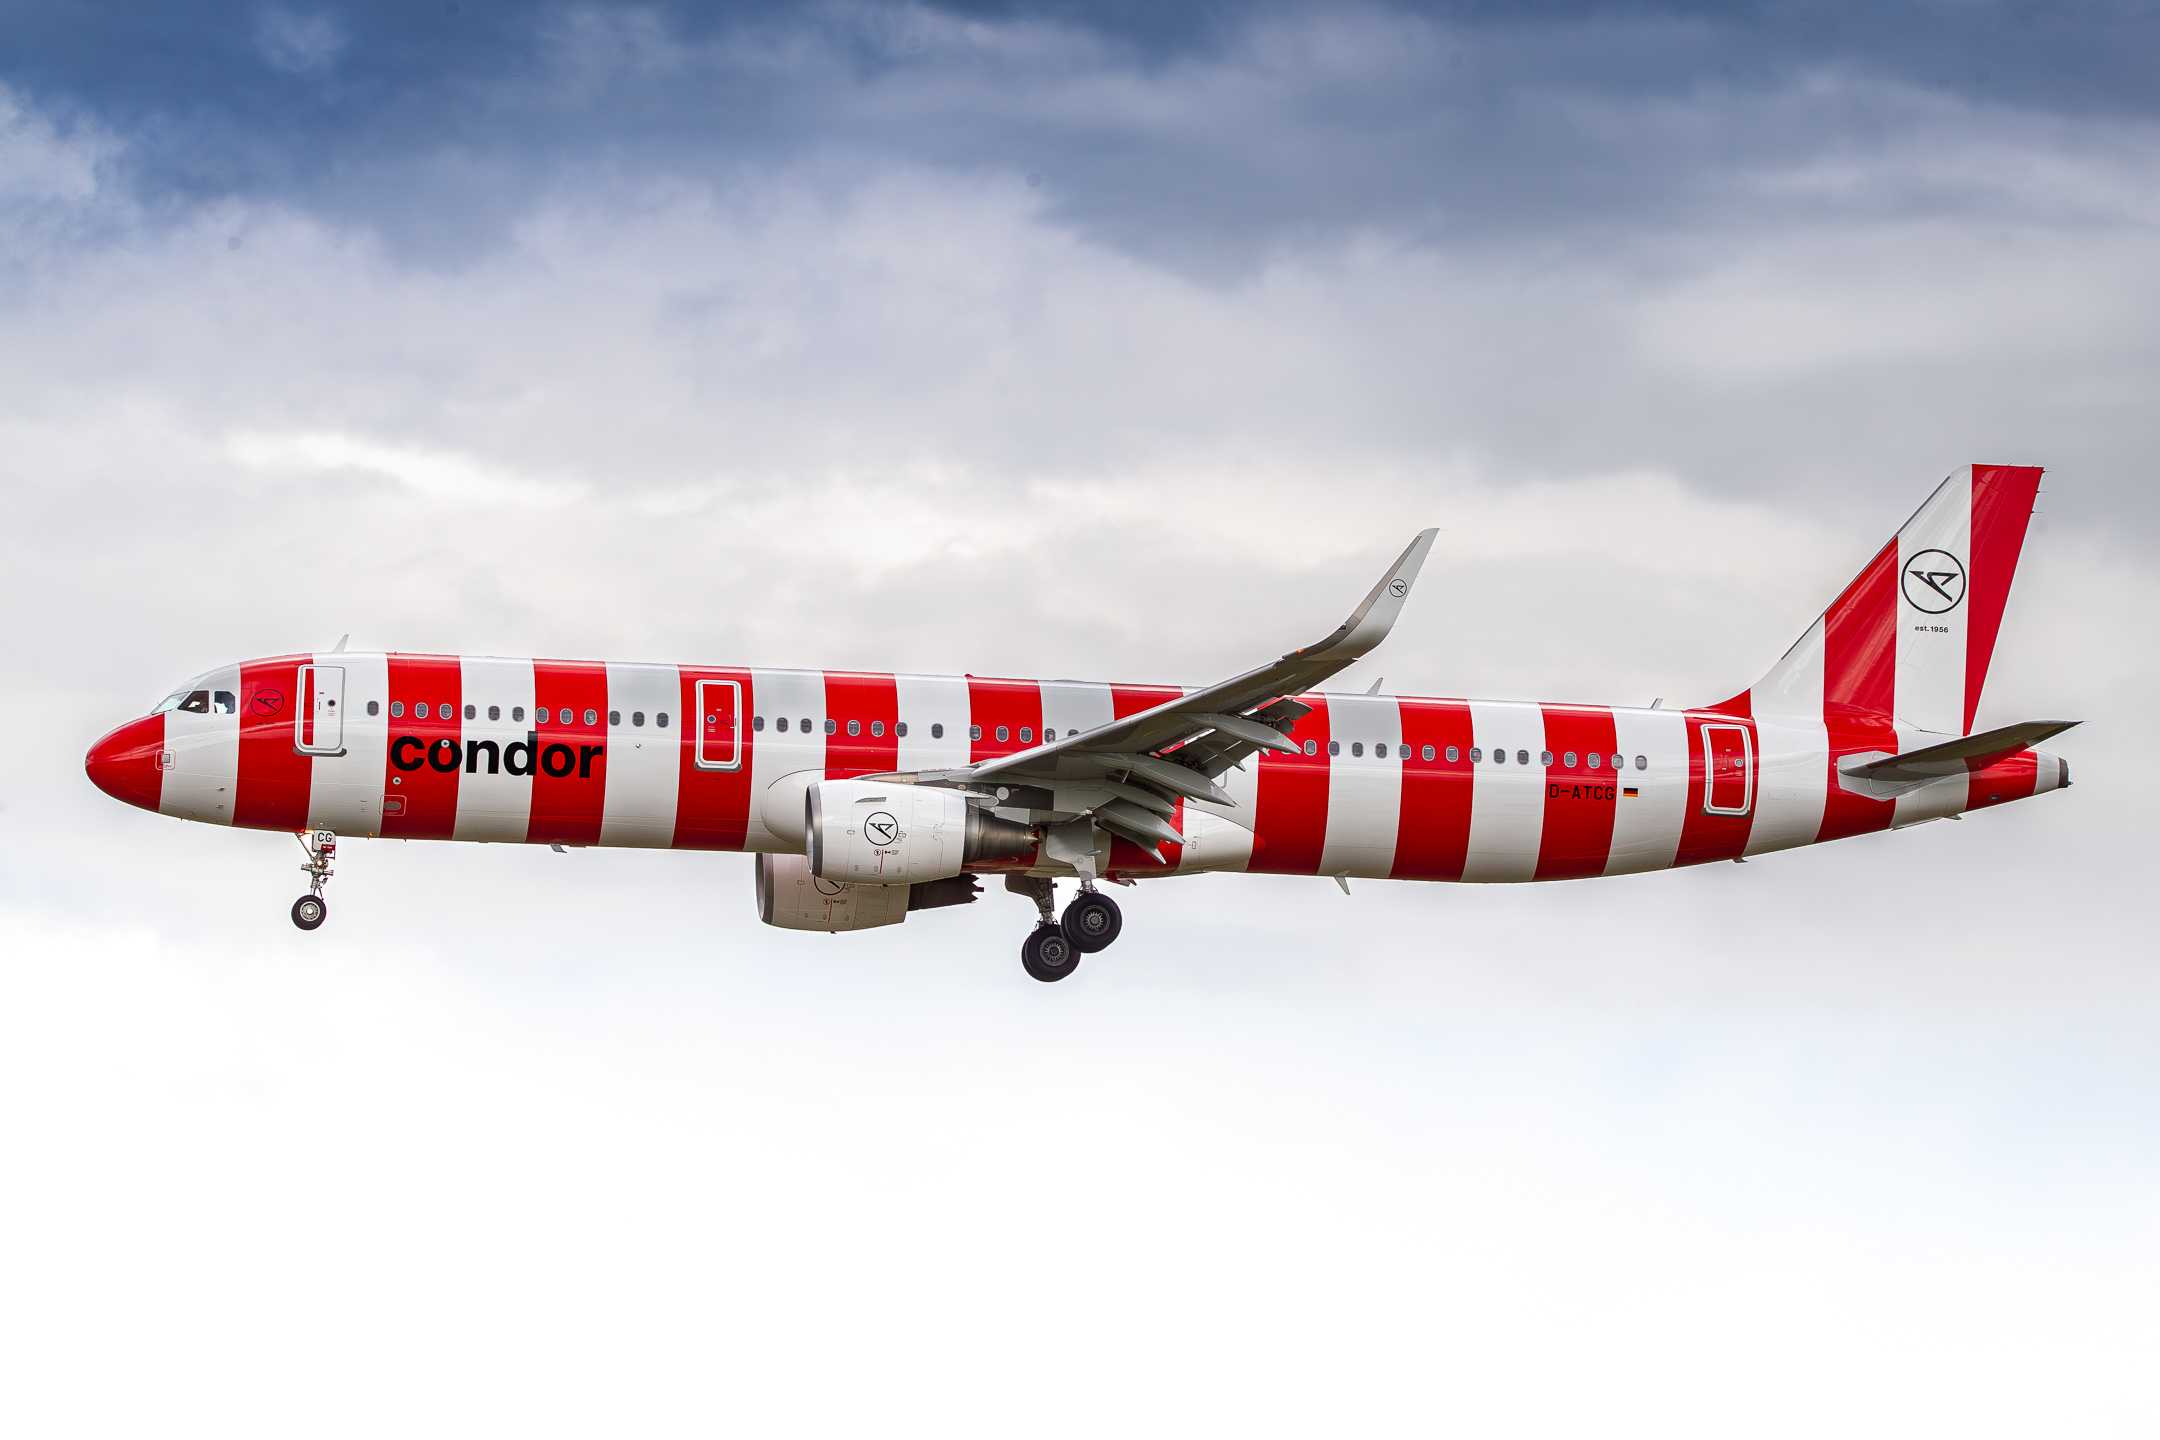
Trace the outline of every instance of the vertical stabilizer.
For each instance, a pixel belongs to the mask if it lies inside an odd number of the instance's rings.
[[[2038,467],[1975,465],[1948,478],[1769,673],[1750,690],[1719,707],[1766,718],[1825,719],[1837,716],[1880,718],[1904,727],[1946,734],[1970,733],[2043,471]]]

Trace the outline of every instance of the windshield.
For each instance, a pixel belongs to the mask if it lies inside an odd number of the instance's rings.
[[[212,675],[204,675],[191,680],[170,694],[153,709],[152,715],[174,712],[206,714],[232,714],[237,712],[237,698],[232,691],[211,688]]]

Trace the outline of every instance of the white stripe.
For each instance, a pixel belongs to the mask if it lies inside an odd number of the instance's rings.
[[[1675,709],[1614,709],[1615,741],[1627,765],[1620,777],[1622,796],[1617,800],[1612,842],[1605,874],[1614,875],[1669,868],[1675,858],[1685,822],[1689,785],[1689,755],[1685,712]],[[1638,755],[1648,764],[1637,766]]]
[[[606,783],[599,843],[604,846],[669,847],[675,828],[682,758],[679,737],[698,733],[680,720],[666,730],[656,727],[656,714],[681,710],[683,689],[678,666],[610,663],[607,667],[609,713],[619,718],[609,729],[605,768]],[[737,723],[746,732],[752,717],[740,715]],[[632,723],[642,715],[644,725]]]
[[[1542,707],[1532,703],[1469,701],[1474,743],[1485,755],[1474,768],[1471,824],[1463,879],[1467,882],[1525,881],[1534,879],[1541,837],[1545,795],[1544,768],[1536,762],[1545,745]],[[1497,748],[1508,751],[1506,764],[1494,764],[1493,753]],[[1519,752],[1527,752],[1530,764],[1517,763]]]
[[[1109,723],[1114,717],[1114,698],[1109,684],[1068,681],[1047,681],[1040,684],[1045,742],[1054,738],[1065,738],[1068,731],[1086,731]]]
[[[241,671],[237,665],[212,672],[204,681],[214,704],[217,691],[232,695],[233,713],[166,712],[165,749],[173,758],[173,767],[162,774],[159,810],[164,815],[214,824],[231,825],[236,794],[239,752],[240,720],[237,710]]]
[[[459,776],[453,840],[522,843],[527,839],[531,808],[533,759],[525,760],[526,776],[511,775],[508,764],[510,745],[524,742],[534,728],[535,668],[530,658],[460,657],[460,684],[465,703],[475,707],[475,718],[461,722],[461,740],[469,762],[474,741],[492,742],[498,753],[498,771],[490,775],[484,757],[477,771],[467,770]],[[497,711],[497,719],[488,719],[490,707]]]
[[[1968,623],[1971,607],[1964,591],[1971,575],[1971,476],[1969,467],[1947,479],[1900,533],[1898,590],[1894,600],[1897,651],[1893,713],[1900,723],[1951,735],[1962,734]],[[1946,600],[1930,585],[1927,576],[1956,595],[1956,602],[1943,609]],[[1954,558],[1954,565],[1922,554],[1938,550]],[[1951,571],[1963,571],[1964,579],[1943,578]]]
[[[785,670],[752,670],[748,704],[754,714],[765,717],[765,730],[755,733],[751,791],[744,849],[756,851],[793,851],[795,846],[772,835],[762,819],[762,803],[766,790],[780,777],[809,769],[821,776],[825,766],[825,679],[823,671]],[[784,716],[789,729],[783,734],[777,727]]]
[[[1823,710],[1825,624],[1819,618],[1773,672],[1767,685],[1750,692],[1751,708],[1757,721],[1758,777],[1755,816],[1744,853],[1750,855],[1812,843],[1820,832],[1828,789],[1828,739]]]
[[[958,768],[967,765],[971,747],[967,735],[969,701],[966,680],[955,676],[895,675],[898,715],[909,725],[909,733],[899,742],[897,765],[902,772]],[[932,734],[935,727],[943,727],[943,737]]]
[[[311,663],[341,666],[345,672],[343,756],[317,755],[312,759],[308,826],[347,835],[374,836],[381,832],[381,805],[386,770],[388,677],[386,653],[339,652],[313,655]],[[370,717],[366,708],[371,701],[377,712]]]
[[[1399,827],[1402,784],[1400,705],[1393,696],[1328,695],[1329,732],[1341,751],[1330,759],[1326,831],[1318,870],[1324,875],[1349,874],[1356,877],[1385,878],[1392,871]],[[1386,758],[1379,758],[1377,746],[1386,746]]]

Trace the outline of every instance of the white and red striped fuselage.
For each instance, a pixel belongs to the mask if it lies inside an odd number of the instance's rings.
[[[832,779],[960,769],[1144,711],[1186,693],[1173,687],[906,675],[341,652],[244,662],[190,682],[208,708],[170,708],[124,727],[100,745],[93,774],[110,793],[168,816],[250,828],[412,839],[796,853],[803,843],[770,827],[762,797],[785,776]],[[1616,875],[1739,857],[1930,820],[2057,788],[2067,779],[2061,762],[2031,749],[1882,800],[1840,783],[1841,755],[1909,751],[1948,736],[1752,715],[1748,705],[1688,710],[1310,693],[1289,736],[1299,753],[1258,752],[1219,778],[1236,806],[1184,800],[1172,822],[1192,843],[1162,846],[1162,861],[1118,838],[1102,873],[1116,879],[1216,870],[1443,881],[1510,882]],[[304,753],[300,715],[333,674],[343,697],[334,753]],[[1019,787],[999,813],[1036,825],[1059,819],[1052,791]],[[1056,873],[1038,861],[1006,860],[969,868]]]

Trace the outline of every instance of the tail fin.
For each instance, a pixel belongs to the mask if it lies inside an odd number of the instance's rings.
[[[1970,733],[2043,470],[2038,467],[1975,465],[1948,478],[1771,671],[1750,690],[1721,706],[1762,717],[1826,718],[1834,714],[1876,717],[1921,730],[1960,735]]]

